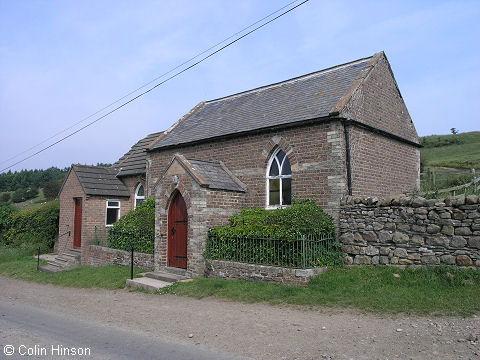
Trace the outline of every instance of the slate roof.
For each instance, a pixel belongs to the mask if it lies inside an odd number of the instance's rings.
[[[187,160],[195,170],[199,172],[207,180],[209,189],[214,189],[234,191],[245,192],[245,190],[234,177],[225,167],[222,163],[218,162],[213,162],[191,159],[187,159]]]
[[[327,117],[332,109],[367,66],[372,56],[332,68],[323,70],[296,78],[226,97],[201,103],[169,130],[156,140],[149,150],[199,141],[220,136],[235,134],[282,125],[299,121]]]
[[[130,197],[130,194],[127,188],[123,183],[123,182],[116,177],[117,170],[111,167],[105,167],[81,165],[72,165],[73,170],[74,170],[81,185],[86,195],[108,196],[121,197]]]
[[[159,132],[157,133],[149,134],[144,138],[139,141],[125,154],[112,166],[118,170],[117,176],[121,177],[124,176],[144,174],[146,173],[146,149],[149,144],[157,137],[163,133]]]

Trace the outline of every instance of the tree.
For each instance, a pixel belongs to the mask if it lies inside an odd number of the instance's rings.
[[[26,200],[26,190],[22,188],[18,188],[20,189],[15,190],[13,194],[12,199],[14,203],[18,203]]]
[[[45,183],[43,188],[44,196],[48,199],[53,199],[57,197],[61,187],[62,183],[62,181],[58,180],[53,180]]]
[[[450,129],[452,134],[454,135],[458,134],[458,130],[456,128],[452,128]]]
[[[6,203],[10,201],[11,196],[10,193],[6,192],[7,193],[3,193],[0,198],[0,202]]]

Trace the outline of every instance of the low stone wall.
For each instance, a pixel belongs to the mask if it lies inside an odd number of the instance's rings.
[[[403,196],[381,200],[374,198],[359,198],[347,197],[342,202],[339,221],[339,241],[342,245],[342,250],[347,254],[346,263],[350,264],[437,265],[442,264],[451,265],[480,267],[480,206],[478,196],[470,195],[466,197],[462,196],[444,198],[430,201],[420,197],[412,198]]]
[[[87,262],[90,266],[113,265],[122,265],[129,266],[131,263],[131,253],[127,251],[109,248],[96,245],[89,245]],[[134,266],[148,270],[154,270],[154,258],[153,254],[134,252]]]
[[[268,266],[216,260],[207,260],[208,263],[206,273],[207,277],[215,277],[227,279],[238,279],[271,282],[292,285],[306,285],[311,278],[316,276],[321,273],[326,271],[327,267],[307,269],[297,269]]]

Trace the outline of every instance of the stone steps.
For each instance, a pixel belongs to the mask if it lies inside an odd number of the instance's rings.
[[[176,282],[183,281],[188,281],[190,280],[186,273],[186,269],[168,268],[163,268],[164,271],[152,272],[145,273],[144,277],[132,279],[127,279],[126,286],[136,288],[140,288],[149,291],[157,291]]]
[[[170,286],[172,283],[159,280],[147,277],[143,277],[141,278],[136,278],[132,280],[131,279],[127,279],[126,283],[127,287],[138,288],[143,289],[149,291],[158,291],[158,290],[167,286]]]
[[[39,267],[39,270],[49,273],[53,273],[65,270],[69,270],[74,268],[80,266],[81,262],[81,251],[76,249],[70,249],[59,255],[57,255],[53,260],[49,260],[47,265],[43,265]]]
[[[173,283],[179,281],[188,279],[187,277],[175,274],[164,272],[149,272],[144,275],[144,276],[148,278],[154,279],[170,283]]]

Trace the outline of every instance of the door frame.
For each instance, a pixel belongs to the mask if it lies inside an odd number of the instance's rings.
[[[73,245],[72,243],[73,248],[77,249],[82,247],[82,227],[83,199],[80,197],[75,197],[74,200],[74,216],[73,237],[74,235],[73,241]]]
[[[184,198],[178,190],[172,195],[168,210],[167,229],[167,266],[176,267],[186,269],[188,268],[188,259],[187,255],[188,251],[188,213],[186,204]],[[174,207],[177,206],[179,201],[183,203],[184,209],[179,212],[184,212],[184,219],[180,221],[184,221],[184,241],[185,255],[179,255],[181,256],[185,256],[185,266],[178,266],[179,259],[174,259],[174,257],[179,256],[173,253],[174,249],[173,242],[174,241],[172,232],[172,228],[175,228],[176,225],[178,229],[179,224],[175,224],[172,222],[177,221],[173,213]],[[179,242],[178,235],[175,239],[175,241]]]

